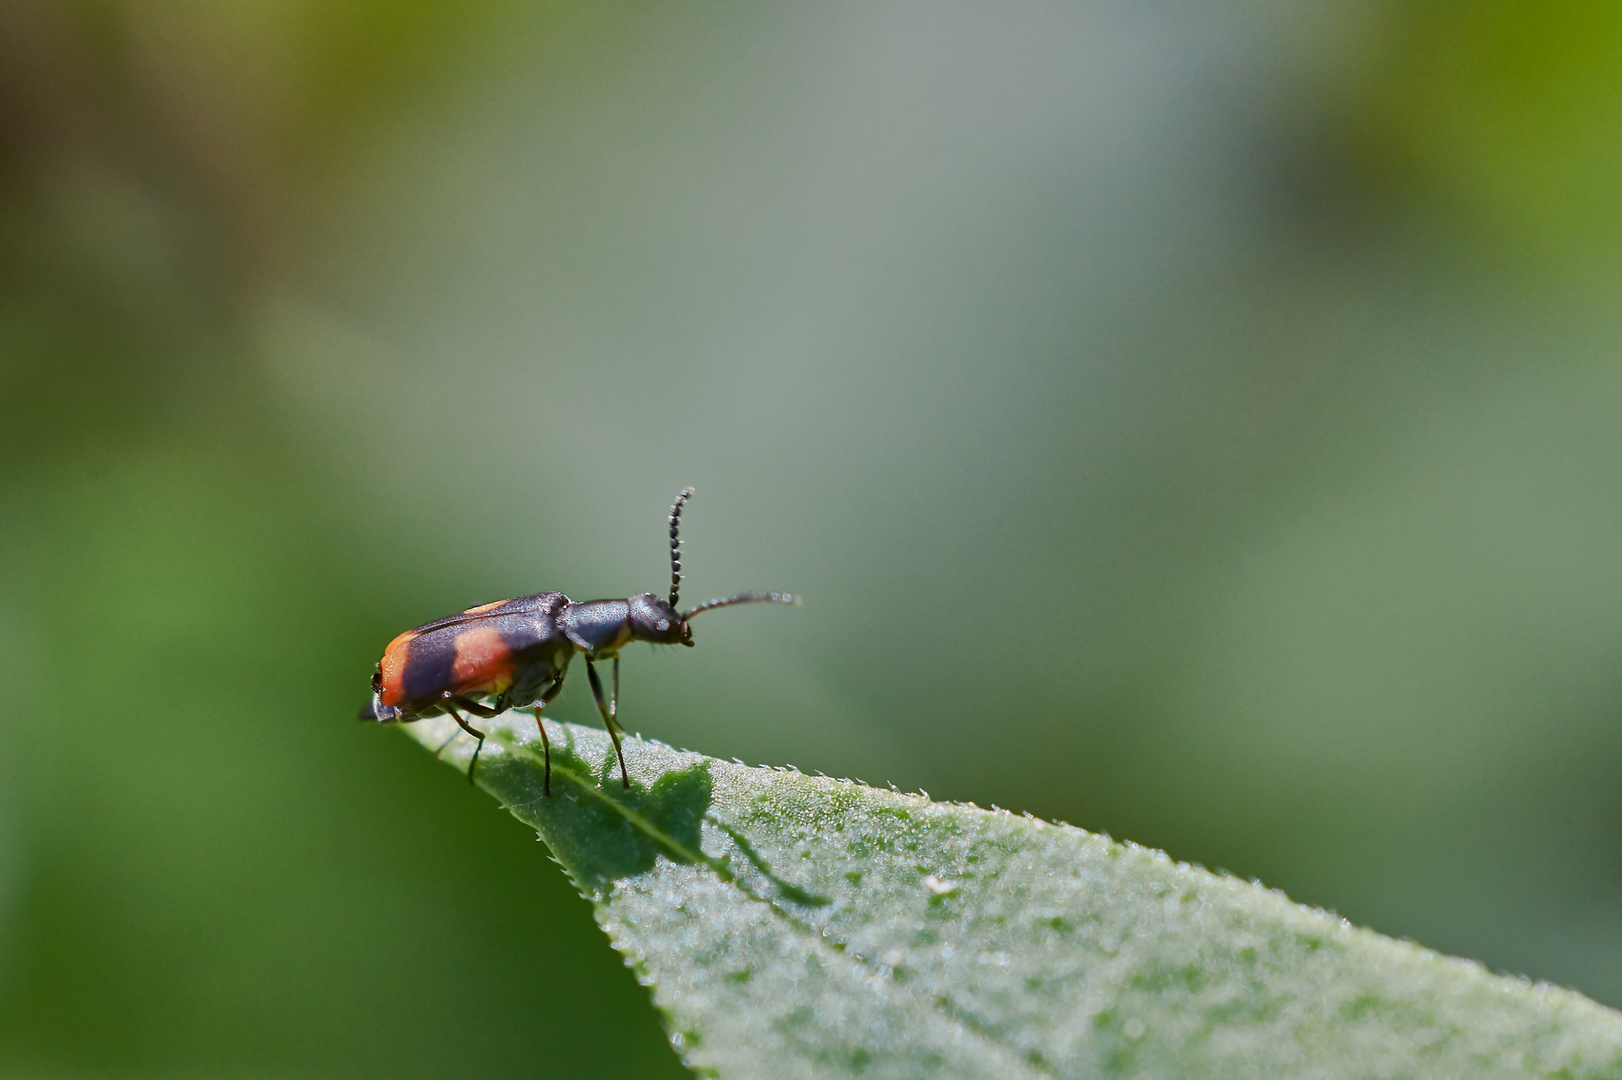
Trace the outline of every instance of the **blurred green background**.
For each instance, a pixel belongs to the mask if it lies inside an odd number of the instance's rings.
[[[352,721],[380,648],[399,629],[479,601],[555,587],[582,599],[664,587],[664,510],[688,482],[687,595],[788,588],[806,604],[712,615],[694,649],[629,654],[622,701],[627,724],[679,746],[1033,811],[1261,880],[1376,929],[1622,1004],[1622,13],[1593,2],[834,4],[0,0],[0,673],[13,691],[0,728],[0,1075],[682,1075],[647,1000],[532,835],[395,732]],[[554,713],[595,723],[588,691],[574,681]]]

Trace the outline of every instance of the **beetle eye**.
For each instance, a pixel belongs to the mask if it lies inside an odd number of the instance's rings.
[[[656,625],[658,630],[662,632],[664,631],[668,631],[670,624],[667,619],[659,619]]]

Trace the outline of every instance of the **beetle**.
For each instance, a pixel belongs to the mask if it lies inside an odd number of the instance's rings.
[[[560,592],[544,592],[484,604],[432,621],[398,635],[387,645],[372,677],[372,701],[359,712],[359,719],[403,723],[446,713],[477,742],[467,775],[471,783],[485,737],[462,714],[491,718],[511,709],[531,709],[542,740],[545,765],[542,794],[550,795],[550,749],[541,714],[561,690],[571,659],[582,653],[596,704],[614,746],[625,788],[629,788],[617,717],[620,648],[633,641],[694,646],[690,621],[702,612],[739,604],[761,602],[798,604],[799,597],[779,592],[752,592],[714,599],[683,612],[677,610],[682,573],[678,528],[681,511],[695,489],[687,486],[678,495],[668,516],[672,576],[668,600],[647,592],[624,599],[573,601]],[[612,660],[612,689],[606,698],[595,663]]]

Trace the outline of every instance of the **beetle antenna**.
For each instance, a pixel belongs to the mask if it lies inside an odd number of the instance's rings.
[[[737,604],[759,602],[771,602],[798,605],[801,601],[799,597],[792,594],[772,592],[755,592],[741,594],[719,599],[713,599],[697,606],[688,612],[681,613],[680,617],[684,623],[701,612]]]
[[[681,579],[681,554],[679,546],[678,532],[679,518],[685,502],[694,494],[694,487],[688,486],[679,493],[672,507],[669,517],[669,531],[671,554],[672,578],[669,600],[670,607],[675,608],[678,602]]]

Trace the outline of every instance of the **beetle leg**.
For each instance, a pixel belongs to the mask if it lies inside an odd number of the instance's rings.
[[[466,697],[457,697],[453,699],[456,705],[473,715],[484,718],[490,718],[500,715],[503,710],[486,706]]]
[[[561,690],[563,681],[561,675],[541,696],[533,709],[540,738],[543,744],[544,765],[543,782],[543,796],[550,796],[550,753],[549,740],[542,721],[542,711]]]
[[[543,746],[544,765],[543,780],[543,797],[550,797],[550,753],[549,740],[542,721],[542,706],[537,705],[532,710],[537,723],[537,727]]]
[[[589,656],[586,660],[588,676],[597,706],[613,743],[622,773],[622,785],[629,790],[629,783],[617,728],[617,722],[608,705],[605,701],[602,683]]]
[[[485,737],[483,733],[470,726],[467,722],[453,706],[446,703],[445,707],[457,724],[465,731],[478,740],[469,768],[468,777],[470,785],[473,781],[477,762]]]

